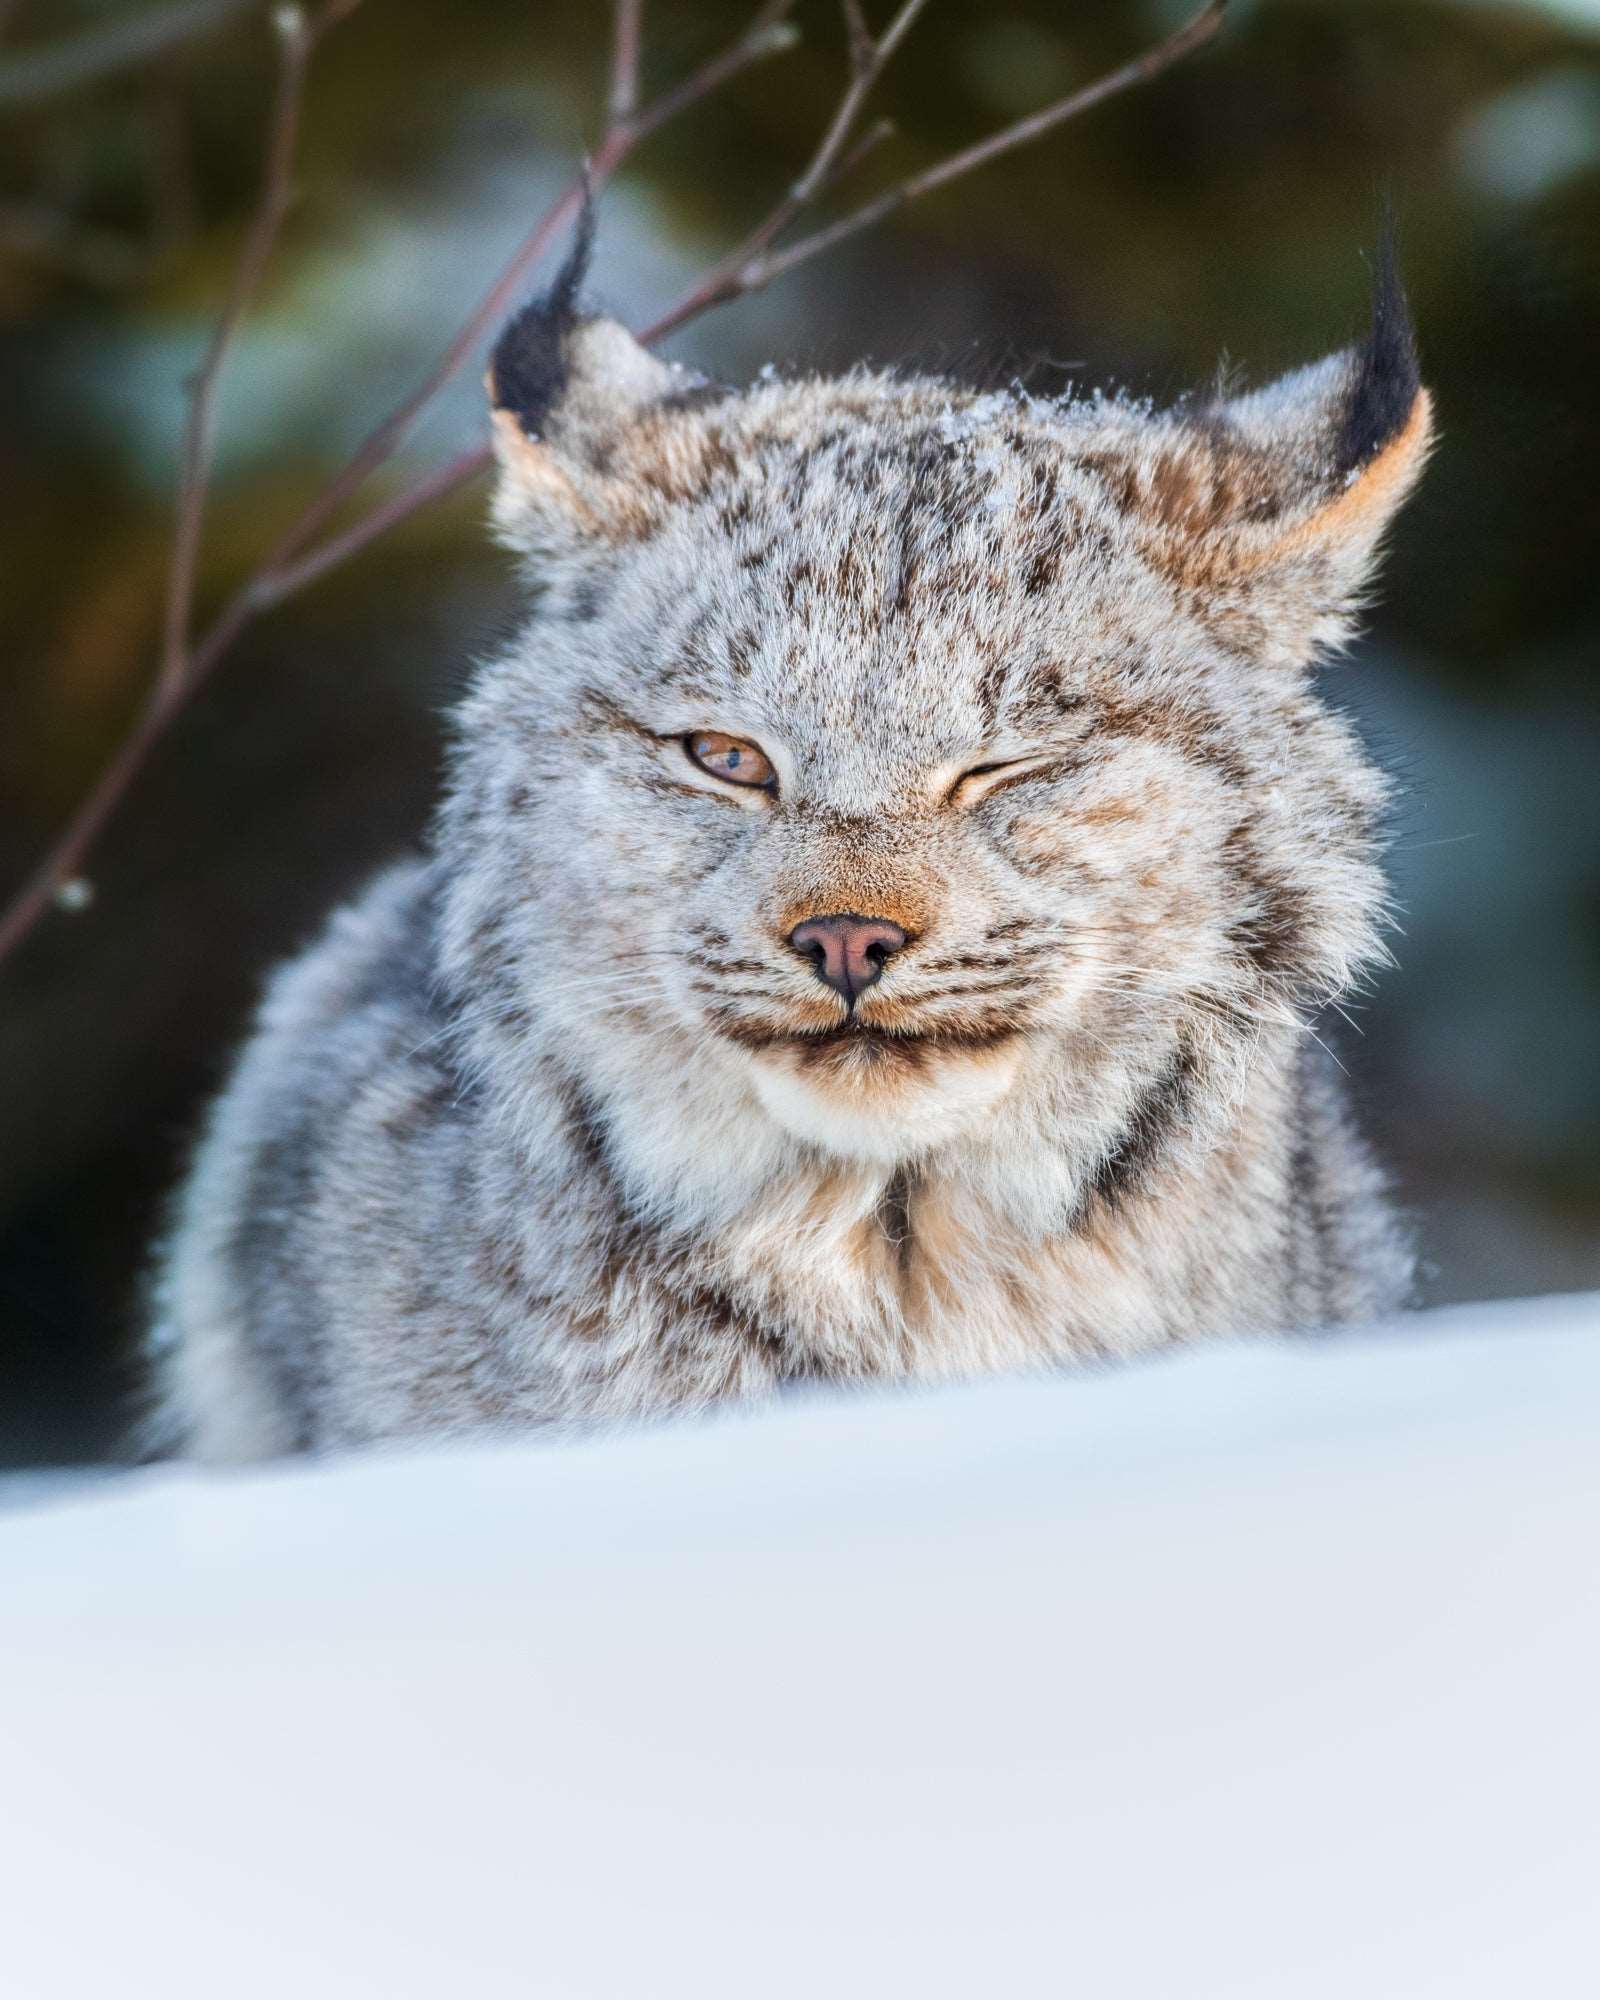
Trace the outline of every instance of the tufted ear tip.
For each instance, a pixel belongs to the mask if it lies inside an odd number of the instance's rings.
[[[1239,574],[1319,547],[1353,573],[1366,565],[1387,524],[1417,481],[1433,441],[1432,401],[1421,381],[1415,333],[1398,271],[1392,224],[1386,219],[1377,247],[1368,330],[1359,342],[1261,389],[1208,409],[1198,437],[1216,454],[1234,491],[1248,503],[1230,518],[1219,512],[1216,525],[1226,534],[1223,566]]]
[[[486,383],[493,409],[511,412],[526,435],[536,438],[567,388],[572,337],[579,326],[578,299],[592,259],[596,212],[587,191],[568,257],[547,292],[514,315],[495,342]]]
[[[1360,341],[1244,394],[1182,407],[1162,419],[1129,421],[1091,463],[1116,505],[1130,519],[1147,560],[1184,583],[1255,602],[1257,621],[1275,657],[1308,660],[1317,648],[1339,643],[1363,597],[1385,530],[1423,470],[1432,442],[1432,403],[1420,380],[1415,336],[1397,271],[1392,231],[1385,227],[1376,261],[1369,328]]]
[[[1413,423],[1423,391],[1413,323],[1399,273],[1393,222],[1387,215],[1378,242],[1368,333],[1352,352],[1343,409],[1335,446],[1336,472],[1345,477],[1371,462]]]
[[[1299,530],[1285,538],[1285,546],[1347,543],[1353,551],[1371,550],[1421,474],[1433,442],[1433,400],[1422,384],[1415,331],[1399,272],[1392,215],[1386,212],[1378,241],[1368,329],[1362,341],[1346,352],[1342,383],[1332,425],[1331,490]]]

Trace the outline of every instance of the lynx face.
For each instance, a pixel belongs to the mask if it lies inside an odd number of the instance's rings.
[[[1397,298],[1382,295],[1371,341],[1254,397],[1165,415],[1102,400],[1057,406],[872,375],[710,391],[650,358],[613,324],[549,310],[514,323],[495,358],[501,532],[528,556],[541,593],[534,623],[464,710],[448,841],[475,861],[449,912],[452,969],[500,1025],[539,1022],[599,1091],[661,1090],[687,1108],[715,1104],[720,1144],[757,1148],[775,1130],[844,1158],[906,1160],[1008,1114],[1082,1130],[1085,1156],[1151,1090],[1194,1101],[1240,1076],[1258,1027],[1344,987],[1378,952],[1374,820],[1383,786],[1308,681],[1312,656],[1341,639],[1382,529],[1420,467],[1429,423]]]

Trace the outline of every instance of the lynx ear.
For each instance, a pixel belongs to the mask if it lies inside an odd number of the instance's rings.
[[[570,258],[548,294],[511,319],[494,347],[487,379],[499,473],[491,512],[501,539],[519,551],[548,558],[590,540],[613,543],[647,533],[660,511],[663,481],[652,463],[668,447],[649,415],[695,388],[698,378],[654,358],[613,319],[581,316],[576,306],[589,248],[587,218]]]
[[[1366,557],[1419,476],[1431,439],[1431,400],[1421,385],[1413,328],[1395,264],[1392,241],[1386,236],[1380,248],[1368,335],[1359,345],[1223,406],[1216,414],[1240,441],[1260,453],[1263,512],[1270,514],[1275,502],[1283,513],[1263,534],[1258,556],[1265,562],[1302,548],[1348,549],[1360,560]]]
[[[1189,410],[1124,468],[1121,496],[1133,515],[1144,551],[1162,568],[1203,594],[1256,650],[1300,659],[1343,638],[1369,578],[1382,535],[1419,476],[1431,441],[1431,400],[1420,384],[1414,335],[1388,241],[1379,255],[1369,332],[1362,342],[1251,394]]]

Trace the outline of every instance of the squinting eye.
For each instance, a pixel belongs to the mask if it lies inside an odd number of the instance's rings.
[[[1037,755],[997,760],[968,767],[955,781],[947,795],[948,800],[955,803],[971,802],[988,795],[1009,783],[1034,775],[1041,767],[1041,760]]]
[[[693,733],[684,739],[685,749],[692,761],[705,771],[728,782],[753,788],[774,788],[777,774],[763,752],[755,744],[715,732],[703,731]]]

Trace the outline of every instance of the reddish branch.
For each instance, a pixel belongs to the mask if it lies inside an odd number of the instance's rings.
[[[714,306],[761,288],[788,271],[878,223],[906,204],[1040,137],[1118,93],[1151,79],[1207,42],[1221,26],[1227,0],[1211,0],[1202,12],[1155,47],[1087,86],[914,174],[837,220],[780,249],[771,247],[797,211],[808,204],[817,184],[827,184],[838,153],[824,148],[813,163],[810,191],[775,222],[770,216],[735,253],[711,270],[639,336],[650,343]],[[910,4],[901,15],[916,11]]]
[[[397,449],[420,415],[471,358],[487,331],[504,313],[532,269],[580,209],[586,184],[597,192],[637,145],[755,62],[789,45],[785,21],[793,0],[766,0],[740,38],[641,111],[610,122],[592,159],[540,217],[428,375],[367,437],[340,472],[323,488],[196,641],[189,638],[209,475],[212,402],[235,335],[282,221],[306,68],[318,40],[359,1],[333,0],[311,17],[289,8],[277,16],[283,40],[279,85],[269,128],[263,191],[230,285],[227,301],[190,391],[190,410],[179,480],[178,525],[168,585],[161,664],[145,705],[79,805],[55,846],[0,917],[0,962],[28,936],[76,874],[151,750],[252,620],[481,470],[490,455],[483,447],[462,454],[329,540],[308,549],[336,512]],[[637,41],[619,31],[613,60],[636,63]],[[614,72],[610,101],[628,101],[634,87],[619,88]]]
[[[347,6],[329,7],[310,17],[291,7],[276,16],[281,47],[279,80],[259,201],[210,340],[190,387],[189,408],[181,456],[176,527],[169,575],[158,691],[170,691],[185,679],[190,665],[190,624],[213,458],[216,394],[225,360],[262,277],[289,206],[306,71],[317,42]]]
[[[639,108],[643,0],[615,0],[606,128],[589,162],[539,218],[429,373],[370,433],[198,639],[190,636],[210,477],[216,390],[233,342],[265,269],[288,206],[305,75],[319,40],[360,1],[327,0],[310,14],[291,6],[276,15],[282,41],[279,83],[268,136],[262,191],[213,334],[191,386],[160,665],[144,708],[78,808],[57,844],[0,919],[0,961],[24,939],[70,883],[149,754],[184,705],[256,616],[294,595],[408,518],[473,478],[490,460],[487,446],[469,448],[331,537],[317,541],[338,511],[396,451],[421,414],[464,367],[582,205],[586,184],[597,194],[640,143],[747,67],[791,43],[790,0],[767,0],[739,38],[685,80]],[[780,238],[890,130],[884,120],[860,130],[867,99],[927,0],[904,0],[880,35],[869,31],[858,0],[842,0],[849,52],[848,76],[836,109],[803,172],[760,224],[639,336],[651,342],[725,300],[748,294],[916,199],[1163,71],[1210,39],[1220,26],[1226,0],[1212,0],[1192,21],[1149,51],[1086,87],[907,178],[833,222],[780,247]]]

